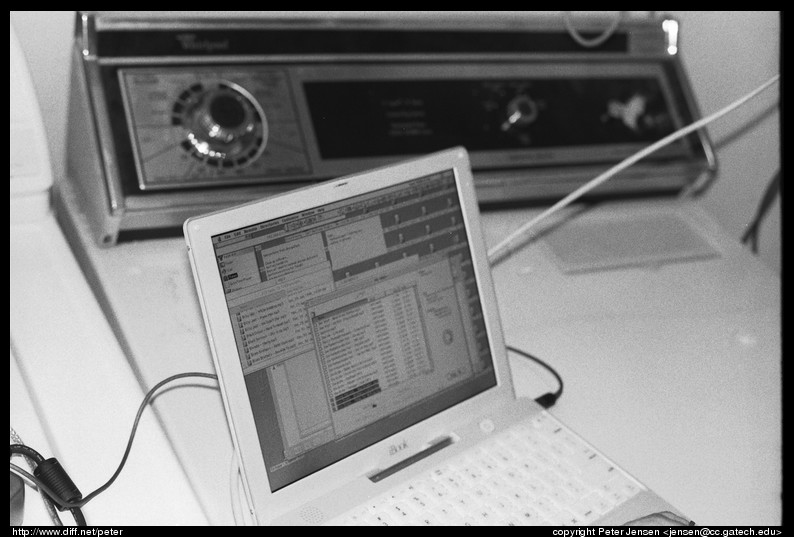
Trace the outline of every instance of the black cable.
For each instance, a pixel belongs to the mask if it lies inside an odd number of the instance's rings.
[[[151,388],[144,398],[140,405],[136,415],[126,449],[124,453],[121,461],[117,469],[108,481],[103,485],[84,498],[80,504],[71,507],[81,507],[100,493],[107,489],[117,478],[124,466],[129,455],[141,416],[147,404],[157,390],[164,385],[177,379],[188,377],[196,377],[209,378],[217,380],[217,376],[213,374],[194,372],[173,375],[161,381]]]
[[[48,495],[41,489],[39,493],[45,508],[54,526],[63,526],[63,523],[54,504]],[[22,455],[31,471],[34,471],[37,466],[36,458],[26,455]],[[15,444],[24,445],[24,443],[13,427],[10,427],[10,437],[14,442]],[[22,476],[18,476],[24,479],[27,479]]]
[[[28,457],[37,464],[39,464],[44,461],[44,457],[32,448],[23,444],[10,444],[10,454],[12,455],[16,454],[23,455]]]
[[[563,392],[564,384],[561,377],[554,368],[542,360],[532,355],[527,352],[508,345],[505,347],[509,351],[516,353],[537,363],[546,369],[555,377],[559,385],[557,391],[553,393],[549,392],[535,398],[535,401],[539,403],[542,407],[547,409],[554,405]]]
[[[781,173],[779,169],[772,178],[765,191],[757,209],[754,218],[741,238],[741,242],[745,244],[749,242],[753,253],[758,253],[758,240],[761,223],[773,202],[780,189]]]
[[[163,380],[158,383],[148,391],[140,405],[134,421],[126,449],[123,455],[119,466],[109,480],[103,485],[79,501],[71,502],[61,500],[59,495],[55,494],[50,488],[39,479],[34,476],[28,476],[36,485],[47,493],[57,505],[70,509],[77,520],[81,518],[85,520],[80,509],[91,500],[110,486],[116,479],[122,470],[129,455],[141,416],[146,406],[157,390],[164,385],[178,379],[188,377],[195,377],[208,378],[217,380],[217,376],[213,374],[198,372],[188,372],[173,375]],[[21,446],[26,448],[39,457],[42,457],[34,450],[26,446]],[[13,445],[12,448],[18,448],[22,445]]]
[[[87,526],[86,520],[80,508],[71,508],[70,511],[74,517],[75,521],[78,526]]]
[[[17,455],[21,455],[29,458],[36,464],[37,468],[46,462],[45,458],[33,448],[23,444],[12,444],[10,447],[10,456]],[[78,526],[87,526],[86,520],[82,512],[79,508],[72,508],[70,510]],[[61,496],[55,494],[47,488],[45,492],[52,502],[58,502]],[[37,481],[37,486],[42,486],[38,483]]]

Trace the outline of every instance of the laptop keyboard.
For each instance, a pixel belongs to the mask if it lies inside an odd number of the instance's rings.
[[[643,489],[641,485],[592,449],[577,436],[545,412],[527,422],[507,429],[406,483],[328,522],[329,525],[580,525],[592,523]]]

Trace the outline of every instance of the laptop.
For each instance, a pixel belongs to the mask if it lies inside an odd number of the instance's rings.
[[[184,230],[193,273],[250,513],[257,524],[503,524],[532,523],[613,525],[664,511],[684,515],[622,470],[531,399],[516,398],[484,244],[468,153],[457,147],[420,158],[291,191],[284,194],[186,220]],[[503,490],[489,469],[506,474],[511,482]],[[578,492],[585,504],[565,505]],[[450,496],[457,488],[465,491],[463,500]],[[470,505],[471,500],[483,500],[485,507]]]

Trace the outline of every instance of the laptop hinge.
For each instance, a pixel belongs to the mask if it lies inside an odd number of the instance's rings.
[[[377,482],[388,477],[413,464],[418,461],[427,457],[454,443],[454,438],[451,436],[445,436],[434,441],[425,449],[391,466],[381,470],[378,470],[367,477],[373,482]]]

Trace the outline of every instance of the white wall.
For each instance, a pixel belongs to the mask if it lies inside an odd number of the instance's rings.
[[[726,11],[675,11],[670,13],[681,22],[681,53],[703,115],[713,112],[751,90],[779,72],[779,52],[781,33],[780,12]],[[776,87],[744,107],[708,127],[708,131],[716,147],[720,170],[716,181],[703,198],[704,205],[737,241],[752,218],[767,183],[781,164],[778,101],[780,90]],[[10,17],[29,62],[48,134],[56,180],[65,168],[66,117],[71,46],[74,23],[74,11],[10,11]],[[765,220],[760,237],[760,256],[768,266],[781,273],[781,230],[780,204],[778,199]],[[555,12],[510,12],[517,16],[556,16]],[[433,16],[406,12],[389,12],[394,16]],[[353,12],[359,15],[371,15],[376,12]],[[631,12],[636,17],[648,12]],[[272,12],[281,15],[296,12]],[[231,12],[214,12],[223,15]]]
[[[681,27],[681,53],[702,113],[706,115],[726,105],[780,72],[779,55],[781,35],[780,11],[675,11],[669,13],[679,20]],[[767,183],[781,166],[780,115],[777,107],[780,91],[778,84],[743,107],[709,126],[708,131],[715,146],[720,169],[715,183],[704,196],[703,203],[730,235],[740,238],[754,214]],[[781,273],[781,219],[779,197],[764,221],[759,242],[761,258],[772,268]]]
[[[48,138],[55,178],[65,169],[64,149],[65,141],[71,50],[75,11],[10,11],[10,19],[26,57],[31,72]]]

